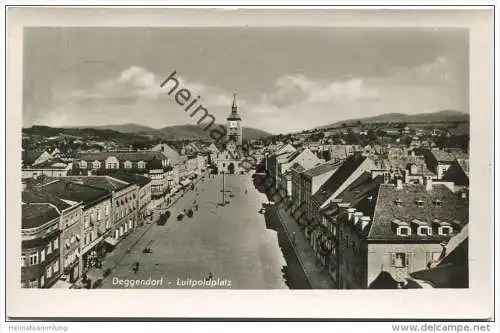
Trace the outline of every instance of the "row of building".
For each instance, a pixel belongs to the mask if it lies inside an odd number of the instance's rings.
[[[401,154],[371,154],[357,151],[349,154],[342,160],[323,161],[307,148],[299,150],[285,144],[264,159],[268,192],[280,209],[299,224],[316,255],[318,264],[328,271],[336,286],[342,289],[379,288],[467,287],[468,283],[468,161],[462,152],[431,149],[410,149]]]
[[[148,210],[151,206],[151,179],[129,173],[117,172],[111,176],[93,176],[43,177],[36,179],[29,179],[24,182],[22,194],[22,226],[21,281],[22,287],[37,288],[47,288],[57,284],[69,286],[78,280],[85,271],[98,266],[104,254],[110,250],[133,230],[144,223],[148,216]]]

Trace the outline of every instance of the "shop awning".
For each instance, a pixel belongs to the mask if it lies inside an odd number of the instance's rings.
[[[118,242],[118,240],[112,237],[107,237],[104,241],[109,244],[113,246],[116,246]]]

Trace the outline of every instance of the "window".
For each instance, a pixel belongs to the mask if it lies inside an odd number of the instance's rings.
[[[442,201],[440,200],[435,200],[434,202],[434,206],[437,207],[442,207]]]
[[[109,214],[109,206],[106,205],[105,208],[105,216],[108,216]]]
[[[59,261],[56,260],[53,265],[53,272],[56,273],[59,271]]]
[[[23,255],[21,257],[21,267],[25,267],[26,265],[26,257],[27,256]]]
[[[44,262],[45,260],[45,251],[43,248],[40,253],[41,255],[40,259],[40,263]]]
[[[441,226],[438,231],[440,236],[447,236],[451,234],[453,230],[451,226]]]
[[[47,255],[51,254],[52,252],[52,243],[49,243],[47,246]]]
[[[30,255],[30,265],[37,265],[38,263],[38,253],[35,253]]]
[[[418,235],[423,236],[430,236],[431,234],[431,228],[427,226],[419,226],[417,231]]]
[[[392,264],[391,262],[392,267],[400,268],[407,267],[407,254],[403,252],[398,252],[396,253],[392,253]]]
[[[53,242],[53,249],[56,250],[58,249],[58,239],[55,239]]]
[[[411,233],[411,231],[409,227],[407,226],[401,226],[397,228],[397,235],[400,236],[409,236]]]
[[[417,200],[416,203],[417,207],[423,207],[423,201],[421,200]]]
[[[101,210],[99,209],[97,209],[97,220],[100,221],[102,217],[101,214]]]
[[[46,269],[46,275],[47,279],[51,278],[52,274],[52,266],[48,266]]]
[[[395,201],[395,204],[396,206],[401,207],[402,205],[402,200],[398,199]]]
[[[84,216],[84,228],[88,228],[90,225],[90,220],[89,216]]]

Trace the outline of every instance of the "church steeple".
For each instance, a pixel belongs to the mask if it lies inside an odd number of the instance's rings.
[[[230,115],[228,116],[227,120],[237,120],[241,121],[241,118],[238,113],[238,109],[236,101],[236,94],[237,93],[233,94],[233,101]]]
[[[236,96],[236,92],[235,94],[234,92],[233,97],[232,112],[237,112]]]

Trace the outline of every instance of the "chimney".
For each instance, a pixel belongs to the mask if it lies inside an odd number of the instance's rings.
[[[348,215],[348,220],[351,221],[353,216],[356,211],[356,209],[354,208],[349,208],[347,209]]]
[[[424,183],[426,191],[432,191],[433,185],[433,181],[431,177],[428,176],[424,178]]]
[[[398,190],[402,190],[403,188],[403,183],[402,179],[398,178],[396,181],[396,189]]]
[[[361,216],[361,222],[362,224],[361,225],[363,231],[370,222],[371,220],[372,219],[368,216],[363,216],[362,218]]]
[[[353,224],[356,225],[359,221],[360,219],[363,215],[363,213],[361,212],[358,212],[354,213],[354,220]]]

